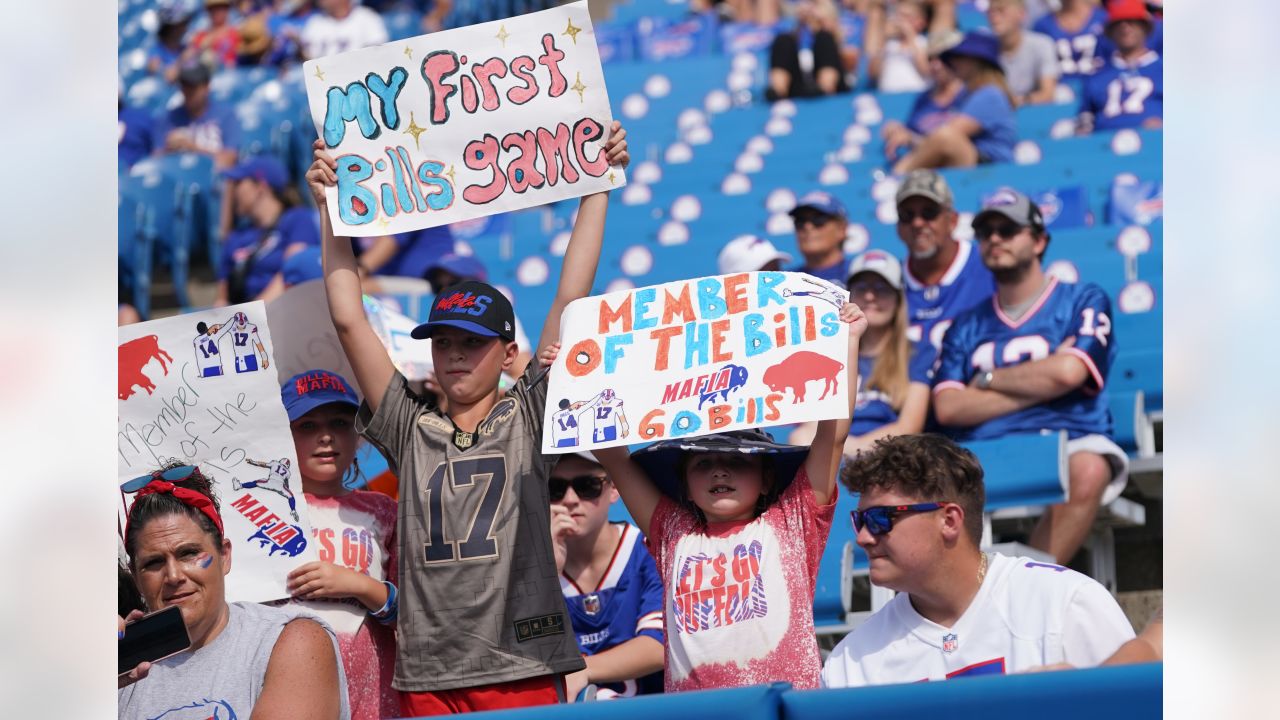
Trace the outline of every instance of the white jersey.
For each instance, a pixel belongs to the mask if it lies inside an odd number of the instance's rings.
[[[555,447],[576,447],[579,443],[579,426],[576,414],[582,412],[581,408],[571,408],[555,412],[552,417],[552,431],[553,443]]]
[[[378,13],[366,7],[356,5],[346,17],[340,20],[323,13],[314,13],[304,26],[301,35],[302,47],[306,57],[312,59],[386,43],[389,39],[386,25]]]
[[[607,400],[601,393],[588,407],[593,419],[593,443],[612,441],[624,437],[619,432],[622,419],[618,416],[624,402],[616,395],[611,395]]]
[[[220,331],[217,339],[220,341],[224,335],[230,335],[232,340],[231,345],[237,372],[249,372],[258,370],[263,364],[259,362],[258,349],[263,346],[256,325],[252,323],[245,323],[241,326],[231,321]]]
[[[920,616],[902,592],[846,637],[832,651],[822,670],[821,685],[834,688],[947,679],[962,676],[1017,673],[1035,666],[1065,662],[1080,667],[1096,666],[1135,634],[1131,625],[1110,593],[1093,579],[1066,568],[1019,557],[992,554],[986,580],[972,603],[953,627],[946,628]]]
[[[196,336],[193,342],[199,375],[203,377],[219,376],[223,374],[222,361],[218,343],[216,339],[206,334],[201,334]]]

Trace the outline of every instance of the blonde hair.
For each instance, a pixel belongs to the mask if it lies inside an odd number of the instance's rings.
[[[896,412],[900,412],[905,401],[910,382],[908,373],[911,351],[911,345],[908,339],[908,317],[905,297],[903,291],[897,290],[898,303],[889,332],[889,336],[884,348],[876,358],[870,377],[864,382],[867,389],[874,388],[889,396],[891,405]]]
[[[973,59],[980,67],[977,76],[967,86],[971,92],[992,84],[1004,93],[1011,106],[1016,107],[1016,102],[1013,94],[1009,88],[1004,72],[998,68],[980,60]]]

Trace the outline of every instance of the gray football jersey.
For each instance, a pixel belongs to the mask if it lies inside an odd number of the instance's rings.
[[[413,394],[401,374],[394,376],[375,415],[363,404],[357,418],[357,429],[383,452],[398,477],[399,601],[397,660],[393,686],[401,691],[432,691],[495,684],[584,668],[560,588],[550,537],[548,477],[556,457],[540,453],[546,386],[534,363],[478,426],[472,446],[462,451],[453,444],[454,425],[434,404]]]

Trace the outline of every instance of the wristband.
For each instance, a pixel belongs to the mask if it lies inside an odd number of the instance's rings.
[[[394,621],[398,614],[398,592],[396,586],[392,583],[388,581],[382,581],[387,588],[388,592],[386,601],[382,607],[376,611],[370,611],[369,614],[383,624],[387,624]]]

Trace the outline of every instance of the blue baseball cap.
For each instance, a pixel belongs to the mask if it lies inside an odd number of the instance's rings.
[[[266,183],[277,192],[281,192],[288,183],[288,173],[283,164],[277,159],[271,156],[264,155],[250,158],[225,171],[223,177],[230,180],[240,180],[246,178],[253,178]]]
[[[410,336],[416,339],[429,338],[435,330],[442,326],[454,327],[485,337],[500,337],[509,342],[514,340],[514,312],[508,299],[494,287],[483,282],[467,280],[453,285],[437,294],[433,301],[428,321],[415,327]]]
[[[422,275],[425,276],[436,270],[444,270],[454,275],[467,280],[487,281],[487,271],[482,262],[473,256],[466,256],[453,253],[447,253],[439,257],[428,265]]]
[[[951,58],[961,56],[973,58],[986,63],[1003,72],[999,54],[999,42],[996,36],[989,31],[979,30],[966,33],[960,43],[941,53],[940,58],[944,63],[950,65]]]
[[[789,214],[794,217],[800,211],[806,209],[813,209],[833,217],[847,218],[847,212],[842,203],[833,195],[824,191],[816,190],[808,193],[799,199]]]
[[[282,399],[290,421],[295,421],[317,407],[333,403],[349,404],[354,408],[359,408],[359,400],[348,382],[338,374],[323,369],[313,369],[295,375],[282,385],[281,390]]]

